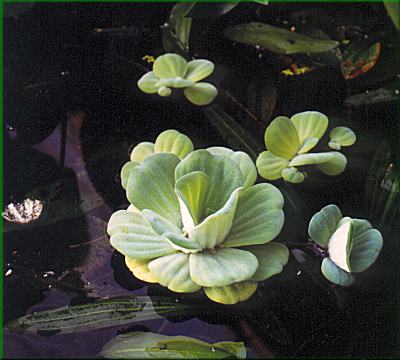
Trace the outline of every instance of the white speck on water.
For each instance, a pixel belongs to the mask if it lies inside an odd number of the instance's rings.
[[[5,276],[8,276],[12,274],[12,269],[8,269],[5,274]]]
[[[301,271],[299,270],[296,275],[300,275],[301,273]]]
[[[217,351],[216,350],[216,349],[212,347],[211,350],[213,352]]]

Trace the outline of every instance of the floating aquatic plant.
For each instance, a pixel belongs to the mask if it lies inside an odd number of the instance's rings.
[[[270,180],[276,180],[282,178],[286,181],[293,183],[299,183],[303,182],[305,178],[305,174],[299,171],[297,167],[309,165],[316,165],[324,174],[333,176],[342,173],[345,169],[347,162],[346,157],[341,153],[337,151],[314,153],[309,153],[318,143],[327,130],[329,121],[325,115],[319,112],[311,111],[294,114],[291,118],[280,116],[274,119],[267,128],[265,134],[264,138],[267,151],[262,152],[258,157],[256,162],[259,173],[263,178]],[[343,146],[349,146],[355,143],[355,134],[350,129],[343,127],[339,127],[332,130],[329,146],[338,150]]]
[[[119,335],[106,343],[100,355],[104,358],[127,359],[159,358],[168,359],[170,358],[175,359],[179,358],[190,359],[221,359],[225,358],[234,359],[246,359],[246,350],[243,342],[231,342],[229,341],[210,344],[210,343],[186,336],[170,336],[148,332],[132,332],[125,334]]]
[[[330,281],[338,285],[347,286],[351,285],[354,281],[353,273],[363,272],[373,264],[377,258],[381,250],[383,243],[382,234],[377,230],[372,228],[371,224],[366,220],[347,217],[343,217],[339,208],[335,205],[331,204],[324,207],[311,218],[309,225],[308,232],[310,237],[327,255],[322,262],[321,269],[324,276]]]
[[[217,95],[218,91],[212,84],[205,82],[199,82],[210,75],[214,69],[214,65],[210,60],[198,59],[187,62],[182,56],[172,53],[167,53],[157,58],[153,65],[153,70],[143,75],[138,82],[138,86],[144,93],[153,94],[157,93],[161,96],[170,96],[172,92],[171,88],[182,88],[185,96],[189,101],[196,105],[206,105],[212,102]]]
[[[211,300],[226,304],[233,304],[247,299],[257,290],[257,283],[281,272],[288,259],[288,250],[283,244],[270,243],[281,231],[284,221],[283,205],[284,201],[282,194],[275,186],[266,183],[254,185],[257,177],[256,167],[250,157],[244,152],[236,152],[223,147],[214,147],[193,151],[191,140],[173,129],[160,134],[153,147],[150,143],[140,143],[132,152],[133,161],[123,169],[122,179],[131,206],[126,210],[117,211],[112,215],[108,224],[108,232],[112,246],[125,256],[127,266],[137,278],[149,282],[158,283],[175,292],[195,292],[202,289]]]

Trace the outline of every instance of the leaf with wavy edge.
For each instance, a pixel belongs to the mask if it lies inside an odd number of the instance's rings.
[[[303,144],[305,140],[311,138],[315,138],[319,139],[323,136],[326,131],[328,127],[329,122],[327,116],[319,112],[313,111],[307,111],[293,115],[290,119],[295,126],[299,138],[300,144]],[[316,145],[316,144],[310,148],[310,149]]]
[[[197,59],[189,62],[187,72],[185,78],[193,82],[197,82],[204,79],[210,75],[214,70],[214,65],[211,61],[203,59]]]
[[[207,210],[206,206],[207,206],[206,200],[210,189],[210,177],[201,171],[194,171],[179,178],[176,182],[175,187],[175,191],[181,203],[182,200],[190,215],[190,219],[186,220],[186,216],[182,216],[183,224],[187,231],[191,231],[194,226],[199,224],[204,218]],[[186,214],[186,210],[182,211],[182,203],[181,205],[181,214]]]
[[[223,242],[231,229],[238,201],[239,196],[243,188],[238,188],[232,192],[232,193],[225,205],[221,209],[205,218],[203,222],[193,228],[189,234],[190,239],[199,244],[204,249],[212,249]]]
[[[155,142],[154,147],[154,152],[159,153],[165,152],[174,154],[181,160],[194,150],[193,144],[189,137],[175,130],[166,130],[159,134]]]
[[[273,120],[267,128],[265,132],[265,137],[264,137],[266,148],[276,156],[278,156],[290,160],[296,155],[300,147],[300,143],[295,125],[288,117],[283,116],[279,116]]]
[[[138,210],[148,209],[153,211],[174,224],[178,227],[181,227],[181,220],[180,209],[178,199],[174,191],[174,172],[176,167],[179,162],[179,158],[173,154],[167,153],[159,153],[145,158],[141,164],[133,169],[129,178],[127,189],[127,198]]]
[[[132,161],[137,163],[141,163],[147,156],[154,154],[154,143],[148,142],[142,142],[135,146],[130,155],[131,162]]]
[[[224,206],[235,189],[243,185],[244,181],[240,169],[233,160],[220,155],[211,155],[207,150],[201,149],[193,152],[180,162],[175,171],[175,180],[178,182],[181,177],[192,172],[199,171],[209,176],[210,182],[210,190],[209,190],[206,202],[208,208],[207,211],[206,216],[218,210]]]
[[[356,136],[354,132],[349,128],[341,126],[333,128],[330,133],[330,137],[331,141],[328,144],[329,147],[334,149],[336,150],[340,150],[342,145],[343,146],[349,146],[353,145],[356,141]]]
[[[330,204],[321,209],[320,211],[313,215],[309,223],[308,229],[308,233],[311,239],[315,242],[322,247],[326,248],[328,244],[330,238],[335,231],[338,223],[343,216],[339,208],[335,204]]]
[[[179,77],[184,78],[188,67],[187,62],[183,57],[177,54],[172,53],[168,53],[158,57],[155,61],[153,65],[153,71],[156,76],[160,79],[173,78]]]
[[[149,263],[148,267],[153,276],[158,279],[158,282],[169,289],[176,292],[193,292],[198,291],[201,287],[201,286],[192,281],[189,270],[189,255],[180,252],[175,254],[170,255],[157,258]]]
[[[223,147],[211,147],[206,149],[213,155],[221,155],[226,156],[234,161],[238,166],[242,174],[244,180],[243,187],[246,188],[252,186],[255,182],[257,178],[257,170],[255,165],[253,161],[250,156],[245,153],[241,151],[234,151],[230,149]]]
[[[148,222],[139,215],[130,211],[125,210],[121,210],[114,213],[111,217],[108,224],[107,231],[111,238],[110,239],[111,245],[122,254],[131,258],[138,259],[150,259],[174,253],[175,251],[170,245],[167,239],[159,235],[153,230]]]
[[[277,180],[282,178],[282,171],[289,166],[289,160],[285,159],[286,158],[279,157],[273,154],[269,151],[264,151],[260,153],[257,159],[256,164],[259,173],[264,179],[271,180]]]
[[[198,82],[191,86],[184,89],[184,94],[188,100],[192,103],[196,105],[207,105],[211,103],[215,98],[218,94],[217,88],[213,85],[209,83],[205,82]]]
[[[282,272],[283,268],[287,263],[289,258],[289,250],[284,244],[272,242],[262,245],[248,246],[241,248],[244,250],[249,251],[256,256],[259,264],[256,272],[250,280],[255,281],[262,281],[267,279],[274,275]]]
[[[342,286],[349,286],[353,284],[354,282],[354,277],[352,274],[345,271],[339,268],[333,261],[328,258],[324,258],[321,265],[321,270],[324,276],[330,281],[335,284]]]
[[[229,358],[246,359],[246,350],[242,342],[220,342],[211,344],[194,338],[183,336],[170,336],[147,332],[132,332],[116,336],[105,344],[100,355],[105,358],[126,359],[161,358],[170,359],[184,358],[187,359],[214,359]]]
[[[222,304],[231,305],[235,304],[241,301],[245,301],[253,295],[257,289],[259,283],[252,281],[245,281],[221,287],[203,287],[205,293],[211,300]]]
[[[232,227],[228,235],[223,244],[226,247],[232,247],[263,244],[273,240],[280,232],[283,226],[284,220],[284,216],[283,209],[284,199],[281,193],[277,188],[270,184],[262,183],[253,186],[245,190],[240,194],[237,205]]]
[[[151,273],[148,267],[148,263],[152,260],[151,259],[147,259],[143,260],[135,259],[125,256],[125,263],[126,265],[133,274],[134,276],[140,280],[151,283],[157,283],[158,281]]]
[[[298,152],[298,154],[303,154],[308,152],[313,148],[316,146],[319,141],[319,138],[315,137],[310,137],[312,138],[308,138],[303,141],[301,146]]]
[[[258,267],[258,263],[257,259],[254,255],[247,251],[231,248],[224,248],[209,252],[203,252],[190,255],[189,261],[190,271],[190,275],[194,282],[202,286],[209,287],[220,287],[232,284],[238,282],[250,279],[254,274]]]

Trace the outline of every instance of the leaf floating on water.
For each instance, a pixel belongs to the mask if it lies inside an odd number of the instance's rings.
[[[137,296],[139,297],[116,298],[98,301],[91,303],[80,305],[69,306],[57,309],[30,314],[20,318],[7,325],[7,327],[10,331],[35,333],[48,336],[59,333],[65,334],[67,333],[80,332],[110,327],[135,322],[158,319],[162,316],[185,314],[191,311],[195,312],[197,307],[177,303],[173,300],[162,298],[152,300],[148,297],[144,296]]]
[[[182,358],[187,359],[222,359],[226,358],[241,359],[246,359],[246,351],[243,342],[221,342],[212,344],[197,339],[184,336],[169,336],[147,332],[133,332],[117,336],[106,344],[100,354],[103,358],[132,359],[157,358],[172,359]]]
[[[350,44],[346,50],[344,51],[342,60],[340,65],[342,74],[345,80],[350,80],[355,78],[367,72],[373,68],[376,64],[381,51],[381,45],[378,41],[367,48],[364,48],[361,44],[357,43]]]
[[[310,53],[320,53],[332,50],[338,47],[338,42],[331,40],[319,39],[306,36],[284,29],[257,22],[251,22],[238,25],[230,26],[224,30],[224,35],[234,41],[255,46],[259,46],[276,53],[281,54]]]
[[[359,94],[353,95],[347,98],[343,103],[347,106],[355,107],[367,105],[372,105],[384,103],[397,101],[400,99],[399,95],[399,91],[395,89],[395,83],[392,87],[388,88],[380,88]]]
[[[385,7],[393,23],[397,29],[398,31],[400,28],[400,3],[398,2],[387,1],[389,0],[385,1],[383,1]]]

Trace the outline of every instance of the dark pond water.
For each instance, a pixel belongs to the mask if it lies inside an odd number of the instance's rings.
[[[287,243],[306,243],[307,224],[313,214],[329,203],[336,203],[345,215],[369,219],[383,234],[384,246],[376,264],[359,276],[355,285],[346,289],[331,285],[319,272],[320,260],[305,250],[306,262],[300,262],[292,255],[283,272],[260,285],[255,295],[248,301],[232,306],[216,305],[202,295],[178,295],[156,285],[149,285],[133,278],[120,255],[112,249],[105,231],[108,220],[113,211],[127,207],[128,203],[120,183],[119,172],[133,146],[142,141],[153,141],[162,130],[174,128],[188,135],[197,148],[215,145],[230,145],[234,139],[217,131],[201,110],[178,97],[163,99],[142,94],[136,87],[136,81],[151,65],[141,59],[146,53],[155,56],[163,53],[160,30],[173,4],[43,4],[6,7],[4,24],[5,42],[4,76],[5,80],[4,151],[4,204],[20,202],[29,197],[43,201],[43,211],[39,218],[29,224],[16,224],[4,221],[4,323],[8,324],[26,314],[113,297],[146,296],[150,299],[165,297],[177,304],[197,308],[175,316],[159,317],[87,331],[42,334],[4,330],[5,358],[88,358],[97,356],[104,344],[116,335],[132,331],[150,331],[168,335],[185,335],[208,341],[244,341],[249,358],[296,357],[398,357],[398,186],[397,109],[395,100],[353,105],[351,96],[396,84],[397,72],[398,36],[382,4],[298,4],[240,5],[231,12],[206,24],[200,19],[193,20],[191,53],[214,60],[217,68],[210,80],[227,90],[217,103],[258,141],[262,142],[265,126],[273,117],[308,110],[321,111],[329,116],[331,124],[349,126],[357,133],[357,145],[344,151],[349,160],[347,170],[336,178],[311,173],[306,182],[295,187],[280,181],[274,182],[285,194],[285,227],[277,240]],[[286,77],[280,73],[281,63],[289,60],[252,47],[233,45],[221,36],[221,30],[229,24],[255,20],[282,26],[293,20],[293,14],[306,11],[328,14],[334,28],[374,37],[382,43],[382,52],[376,66],[367,74],[346,82],[341,75],[338,65],[324,66],[302,76]],[[264,104],[270,109],[269,120],[262,124],[251,118],[244,108],[251,108],[256,114]]]

